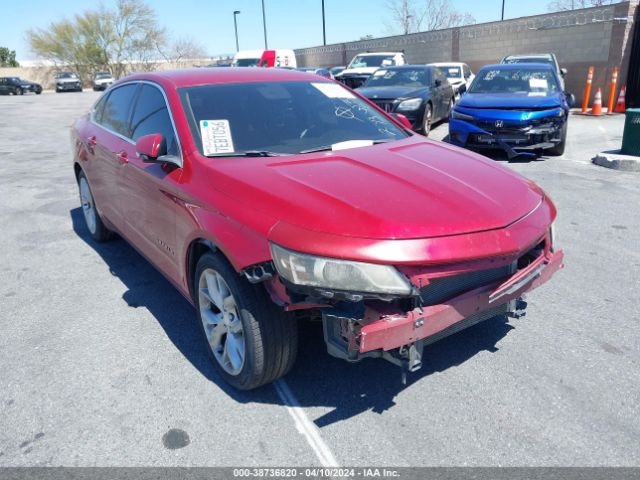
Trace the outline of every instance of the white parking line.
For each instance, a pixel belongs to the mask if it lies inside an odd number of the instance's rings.
[[[287,410],[293,419],[297,430],[304,436],[307,442],[311,447],[323,467],[338,467],[339,465],[330,449],[321,436],[319,428],[309,419],[291,390],[285,380],[280,379],[274,382],[274,386],[279,396],[284,403]]]

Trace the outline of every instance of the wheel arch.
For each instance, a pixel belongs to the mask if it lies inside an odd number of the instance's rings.
[[[220,252],[220,249],[211,240],[203,238],[195,238],[189,245],[187,249],[187,256],[185,265],[186,267],[186,279],[188,291],[190,298],[194,299],[194,276],[197,264],[200,258],[205,254],[209,252],[216,253]],[[227,257],[223,254],[221,255],[225,257]]]

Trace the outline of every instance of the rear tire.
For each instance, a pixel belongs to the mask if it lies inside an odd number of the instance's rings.
[[[78,178],[78,182],[81,205],[82,208],[86,226],[93,239],[99,242],[104,242],[110,239],[112,236],[111,232],[107,229],[101,219],[96,207],[95,201],[91,192],[87,178],[83,171],[80,171]]]
[[[194,300],[202,336],[213,365],[225,381],[235,388],[241,390],[250,390],[272,382],[288,373],[296,359],[298,342],[297,323],[290,313],[278,310],[262,286],[251,284],[236,272],[221,254],[210,252],[204,254],[197,263],[194,281]]]
[[[564,154],[566,145],[567,129],[567,123],[564,124],[561,136],[561,141],[553,147],[547,150],[548,154],[552,156],[560,156]]]

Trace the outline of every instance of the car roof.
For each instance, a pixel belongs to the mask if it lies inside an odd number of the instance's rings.
[[[403,65],[392,66],[386,67],[382,67],[379,69],[384,70],[421,70],[428,70],[434,66],[430,65],[410,64],[405,64]]]
[[[117,84],[134,80],[147,80],[162,84],[167,84],[177,88],[205,85],[209,84],[263,82],[298,81],[309,81],[310,77],[307,73],[291,69],[269,68],[236,67],[218,68],[198,68],[151,72],[130,75],[120,80]],[[318,77],[314,77],[316,82],[329,81]]]
[[[402,53],[403,52],[362,52],[364,53],[359,53],[354,56],[364,56],[383,55],[394,55]]]
[[[553,58],[553,54],[547,53],[533,53],[531,54],[523,54],[507,55],[504,59],[515,58]]]
[[[498,69],[509,70],[514,69],[512,70],[527,68],[543,69],[553,71],[555,70],[551,64],[543,63],[532,63],[504,64],[492,64],[483,66],[480,70]]]
[[[431,62],[433,63],[428,63],[427,66],[434,66],[438,67],[449,66],[460,66],[458,67],[466,66],[467,64],[460,62]]]

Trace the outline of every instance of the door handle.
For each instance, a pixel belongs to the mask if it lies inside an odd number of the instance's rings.
[[[124,151],[121,151],[116,155],[118,159],[118,161],[122,164],[127,164],[129,161],[127,155],[128,154]]]

